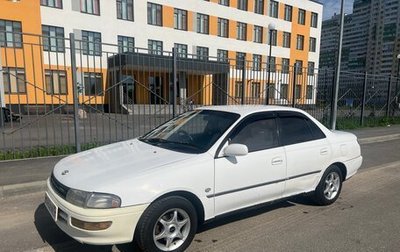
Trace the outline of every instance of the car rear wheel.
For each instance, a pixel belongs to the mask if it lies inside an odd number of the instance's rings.
[[[150,205],[141,218],[136,229],[135,236],[135,240],[140,248],[144,251],[171,251],[175,252],[184,251],[190,244],[193,239],[197,229],[197,213],[190,201],[182,197],[176,196],[172,196],[158,200]]]
[[[342,174],[340,170],[337,166],[331,166],[326,170],[319,183],[313,195],[313,200],[319,205],[329,205],[335,202],[339,196],[341,191],[343,178],[342,179]]]

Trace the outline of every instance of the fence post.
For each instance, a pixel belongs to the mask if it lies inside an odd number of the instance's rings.
[[[71,69],[71,73],[73,88],[73,99],[74,121],[74,128],[75,142],[76,152],[80,152],[81,150],[80,138],[79,123],[79,118],[78,114],[79,106],[78,91],[77,74],[76,57],[75,38],[74,33],[70,33],[69,36],[70,43]]]
[[[387,92],[387,96],[386,113],[386,118],[389,118],[390,108],[391,101],[390,101],[391,96],[391,92],[392,84],[391,86],[392,80],[392,75],[390,75],[389,80]]]
[[[293,80],[292,95],[292,107],[295,107],[296,103],[296,84],[297,68],[297,63],[294,64],[293,76]]]
[[[177,52],[177,48],[175,47],[173,47],[173,117],[177,116],[176,115],[177,99]]]
[[[243,59],[243,63],[242,76],[242,84],[241,91],[242,95],[241,104],[244,105],[245,103],[245,93],[246,85],[245,87],[246,83],[246,61],[247,60]]]
[[[1,46],[0,49],[0,127],[3,127],[4,125],[5,117],[3,113],[3,107],[5,107],[5,102],[4,87],[3,74],[2,59]]]
[[[364,122],[364,117],[365,107],[366,97],[367,89],[368,75],[366,71],[365,74],[363,86],[363,90],[362,103],[360,117],[360,126],[363,126]]]

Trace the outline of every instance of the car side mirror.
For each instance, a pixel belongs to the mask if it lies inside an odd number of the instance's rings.
[[[244,156],[248,154],[248,149],[246,145],[240,144],[231,144],[224,148],[224,155],[229,157],[240,156]]]

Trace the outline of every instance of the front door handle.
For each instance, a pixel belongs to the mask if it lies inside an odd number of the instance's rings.
[[[271,162],[272,165],[279,165],[283,163],[283,159],[280,157],[275,157],[277,158],[273,158]]]

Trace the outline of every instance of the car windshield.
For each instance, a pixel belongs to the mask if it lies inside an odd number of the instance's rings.
[[[238,114],[226,112],[209,110],[194,110],[196,111],[187,112],[167,122],[138,139],[141,141],[153,145],[164,148],[187,153],[202,153],[208,150],[221,136],[240,116]]]

